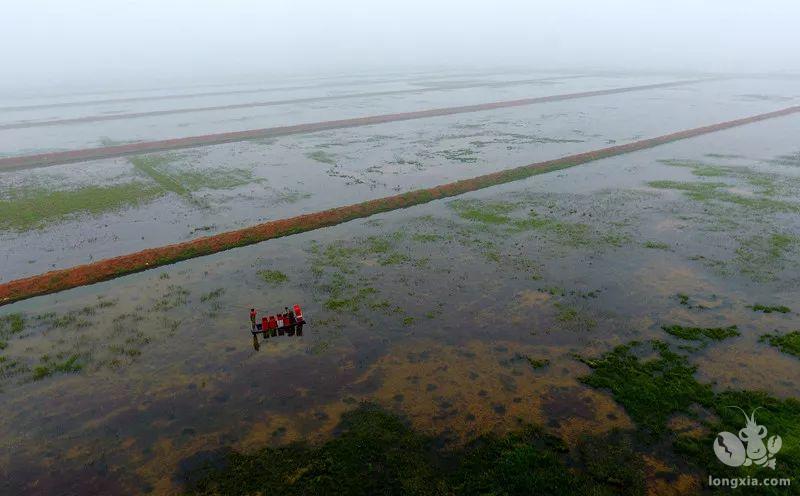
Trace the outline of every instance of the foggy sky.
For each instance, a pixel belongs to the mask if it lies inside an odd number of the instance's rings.
[[[520,66],[545,69],[617,69],[734,72],[800,72],[799,1],[709,0],[590,0],[534,1],[406,0],[398,1],[328,0],[3,0],[0,4],[0,60],[2,88],[75,84],[101,84],[129,81],[223,81],[254,74],[271,75],[334,73],[382,69]]]

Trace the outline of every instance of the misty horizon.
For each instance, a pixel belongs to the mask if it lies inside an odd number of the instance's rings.
[[[792,47],[800,46],[800,32],[792,26],[800,14],[800,5],[789,1],[758,3],[740,1],[672,2],[668,5],[649,5],[627,1],[603,2],[576,1],[565,4],[532,4],[524,2],[430,2],[412,1],[377,4],[355,0],[333,3],[305,0],[286,5],[265,5],[249,0],[224,3],[177,1],[168,4],[147,0],[118,5],[88,0],[67,3],[51,1],[8,2],[0,23],[1,62],[5,72],[0,91],[18,94],[58,87],[97,89],[109,87],[146,88],[169,84],[214,84],[378,72],[450,71],[483,69],[539,71],[618,71],[751,74],[756,73],[800,73],[800,60],[790,54]]]

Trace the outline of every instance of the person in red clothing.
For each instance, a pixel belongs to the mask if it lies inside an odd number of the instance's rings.
[[[253,330],[255,330],[256,326],[256,319],[257,313],[255,309],[253,308],[251,308],[250,313],[250,318],[252,325]]]
[[[276,337],[276,331],[278,327],[277,318],[276,320],[275,316],[270,316],[269,321],[269,327],[270,335],[274,337],[275,335]]]
[[[262,318],[262,332],[264,333],[265,339],[267,336],[267,332],[268,324],[269,322],[267,317],[265,316],[263,317]]]

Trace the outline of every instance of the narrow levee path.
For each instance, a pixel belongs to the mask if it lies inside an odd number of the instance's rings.
[[[347,128],[402,121],[530,105],[534,104],[631,92],[693,84],[712,79],[695,79],[635,86],[538,97],[399,113],[309,123],[187,137],[76,150],[64,151],[32,155],[0,158],[0,170],[25,169],[92,160],[120,157],[134,154],[190,148],[257,139],[269,138],[328,130]]]
[[[800,112],[800,105],[784,109],[682,131],[634,142],[522,166],[430,188],[421,189],[397,195],[270,222],[181,243],[164,246],[70,268],[57,270],[31,277],[0,284],[0,305],[33,297],[108,280],[128,274],[267,240],[322,228],[384,212],[412,206],[530,177],[535,175],[571,167],[601,159],[654,147],[659,145],[756,122]]]

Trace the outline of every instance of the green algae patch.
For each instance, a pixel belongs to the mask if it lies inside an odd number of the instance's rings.
[[[725,327],[706,328],[696,327],[688,327],[676,325],[670,326],[662,326],[662,329],[669,334],[684,340],[688,340],[697,341],[705,339],[716,340],[723,340],[732,337],[739,336],[740,334],[736,325]]]
[[[731,192],[727,190],[731,185],[719,182],[685,182],[666,180],[659,180],[646,183],[651,187],[658,189],[666,189],[682,191],[689,198],[701,202],[711,202],[715,201],[734,204],[756,212],[767,213],[775,213],[779,212],[796,213],[800,212],[800,204],[791,202],[755,196],[743,195]]]
[[[599,238],[593,235],[588,225],[542,216],[532,210],[528,211],[525,217],[510,215],[525,206],[521,202],[493,201],[469,199],[452,201],[447,204],[461,219],[489,226],[500,226],[512,233],[531,231],[538,231],[558,238],[559,242],[565,245],[575,247],[589,246],[596,243],[610,245],[619,246],[628,239],[626,235],[613,233],[604,235]]]
[[[411,429],[400,418],[371,405],[362,405],[356,410],[343,415],[336,437],[318,446],[296,443],[277,448],[266,448],[248,454],[231,451],[204,452],[185,460],[181,465],[193,469],[181,474],[190,495],[229,494],[271,494],[294,495],[320,494],[353,495],[429,495],[596,494],[644,495],[645,491],[643,463],[629,444],[613,436],[584,439],[577,454],[571,455],[563,442],[530,425],[505,436],[491,434],[474,439],[462,447],[450,450],[438,449],[434,439]]]
[[[675,450],[707,474],[711,474],[715,477],[742,478],[768,478],[790,479],[793,484],[789,487],[783,486],[739,487],[738,494],[773,495],[799,494],[796,477],[800,470],[800,401],[793,398],[782,400],[772,397],[765,393],[752,391],[726,391],[715,395],[709,410],[715,414],[700,421],[706,434],[698,436],[677,435],[673,444]],[[749,466],[729,467],[720,462],[717,458],[712,447],[719,440],[718,433],[727,432],[737,435],[745,426],[747,421],[743,412],[754,418],[757,425],[764,427],[762,442],[766,445],[773,436],[781,436],[782,446],[773,459],[775,466],[774,470],[753,463]]]
[[[193,192],[205,189],[216,190],[231,189],[254,182],[262,181],[254,177],[252,171],[246,169],[226,168],[219,168],[207,170],[178,170],[169,166],[182,157],[172,154],[134,156],[129,159],[135,169],[148,177],[166,191],[172,192],[180,196],[189,198]]]
[[[0,316],[0,337],[6,339],[14,335],[22,332],[25,328],[25,316],[19,312]]]
[[[73,355],[61,361],[53,361],[47,356],[42,357],[41,364],[33,369],[32,380],[37,381],[55,374],[64,373],[76,373],[81,371],[84,365],[79,362],[80,356],[78,355]]]
[[[295,444],[279,448],[266,448],[251,454],[230,453],[215,465],[208,464],[196,474],[197,480],[189,484],[189,494],[416,494],[446,494],[437,461],[433,455],[431,439],[413,432],[398,418],[372,407],[362,407],[354,412],[344,415],[340,424],[341,436],[319,446]]]
[[[76,189],[58,191],[40,187],[17,188],[0,200],[0,229],[22,231],[44,227],[49,224],[75,218],[81,214],[97,215],[139,205],[150,201],[162,195],[163,189],[137,181],[105,186],[86,186]]]
[[[710,385],[698,382],[694,377],[696,368],[690,365],[685,357],[672,352],[665,343],[652,341],[651,345],[658,355],[654,358],[644,359],[638,355],[644,345],[634,343],[618,347],[597,359],[582,360],[593,369],[591,374],[580,380],[591,386],[610,390],[615,400],[623,406],[640,429],[667,442],[694,467],[715,477],[759,477],[794,478],[800,469],[800,401],[793,398],[781,400],[759,391],[725,391],[715,394]],[[738,433],[747,424],[743,411],[749,416],[753,415],[758,425],[764,425],[764,444],[768,434],[781,436],[783,446],[775,457],[775,470],[766,470],[754,463],[748,466],[728,467],[717,459],[713,447],[721,432]],[[693,433],[672,430],[669,421],[675,415],[682,415],[697,423],[700,428]],[[748,487],[741,491],[745,494],[787,494],[785,487]]]
[[[276,270],[262,270],[257,273],[264,281],[270,284],[276,285],[284,283],[288,281],[289,277],[284,273],[280,271]]]
[[[574,247],[588,246],[597,241],[607,244],[615,245],[619,245],[627,239],[624,235],[607,234],[598,240],[594,239],[590,232],[589,226],[585,224],[563,221],[547,217],[542,217],[534,212],[530,212],[528,218],[515,220],[513,223],[514,230],[521,231],[533,230],[540,231],[550,234],[558,238],[562,244]]]
[[[473,163],[477,162],[476,152],[474,150],[467,148],[463,148],[461,149],[449,150],[445,150],[438,153],[442,156],[449,161],[453,161],[461,163]]]
[[[649,249],[670,250],[670,246],[666,243],[655,241],[647,241],[642,244],[642,246]]]
[[[550,361],[547,359],[537,359],[526,356],[526,359],[530,365],[534,370],[541,369],[549,365]]]
[[[493,201],[471,200],[455,200],[447,204],[456,212],[459,217],[466,220],[487,224],[506,224],[510,223],[512,219],[507,215],[516,209],[517,205],[509,202]]]
[[[323,150],[315,150],[317,151],[310,152],[306,154],[306,157],[318,162],[333,165],[336,163],[335,156]]]
[[[700,384],[694,379],[695,367],[690,365],[685,358],[669,350],[666,344],[655,341],[652,346],[658,357],[646,361],[640,360],[632,351],[632,345],[622,345],[598,359],[581,359],[586,364],[592,368],[592,373],[579,379],[583,383],[596,388],[610,390],[616,401],[622,405],[637,425],[646,432],[652,434],[663,434],[666,430],[666,422],[671,415],[687,410],[693,404],[710,405],[713,398],[713,392],[709,386]]]
[[[734,262],[742,273],[758,281],[770,280],[782,269],[788,257],[796,246],[798,240],[795,236],[779,233],[774,233],[764,236],[754,236],[741,241],[735,252]]]
[[[784,334],[768,334],[762,335],[759,341],[768,343],[785,353],[800,357],[800,331],[794,331]]]
[[[781,305],[771,305],[755,304],[750,307],[754,312],[773,313],[783,313],[783,314],[791,312],[791,310],[789,307]]]

